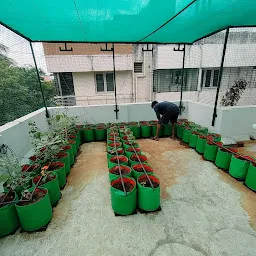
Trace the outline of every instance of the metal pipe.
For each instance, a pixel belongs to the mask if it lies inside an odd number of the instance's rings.
[[[34,52],[31,40],[29,43],[30,43],[30,46],[34,62],[35,66],[38,79],[38,81],[39,83],[42,96],[44,105],[46,112],[46,117],[48,118],[50,117],[46,104],[45,97],[43,92],[41,80],[39,72],[36,61]]]
[[[228,40],[229,32],[229,26],[226,30],[226,33],[225,37],[223,50],[221,64],[218,79],[216,95],[214,108],[212,120],[212,126],[216,125],[215,124],[215,120],[217,116],[217,106],[219,94],[220,87],[223,71],[224,62],[225,58],[227,44]]]
[[[182,111],[182,106],[183,90],[184,78],[184,74],[185,58],[185,46],[187,45],[184,45],[183,51],[183,55],[182,70],[181,83],[181,87],[180,102],[179,108],[180,110],[180,115]]]
[[[118,112],[117,99],[116,84],[116,79],[115,64],[115,56],[114,43],[112,44],[112,48],[113,64],[113,77],[114,87],[115,103],[115,110],[114,110],[116,113],[116,119],[118,119]]]

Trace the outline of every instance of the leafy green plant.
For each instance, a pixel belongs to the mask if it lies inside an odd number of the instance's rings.
[[[221,102],[220,103],[221,106],[235,106],[238,102],[241,97],[242,94],[246,88],[247,84],[246,80],[242,78],[240,78],[236,80],[233,86],[230,87],[222,98]]]
[[[26,185],[31,179],[30,173],[26,172],[21,172],[21,166],[19,161],[15,155],[6,153],[7,154],[0,154],[0,169],[4,171],[7,174],[8,178],[7,184],[6,188],[8,189],[15,190],[17,187]]]
[[[53,162],[56,157],[56,154],[60,152],[62,147],[68,143],[67,139],[64,133],[60,133],[54,130],[52,130],[45,132],[40,131],[34,122],[30,122],[29,125],[30,129],[29,133],[31,140],[31,144],[35,153],[36,157],[37,157],[34,163],[43,165],[48,162]]]

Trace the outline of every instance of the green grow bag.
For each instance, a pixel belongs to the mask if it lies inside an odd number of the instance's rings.
[[[130,166],[135,165],[133,164],[137,164],[141,162],[143,165],[143,163],[147,163],[147,158],[144,154],[143,156],[142,154],[137,156],[136,154],[132,154],[129,159],[129,162]]]
[[[52,209],[49,196],[47,189],[40,187],[39,187],[35,189],[35,193],[44,193],[44,197],[35,202],[30,204],[24,205],[22,205],[21,201],[20,203],[16,204],[16,208],[22,228],[26,231],[35,231],[45,226],[51,221],[52,217]],[[34,188],[30,188],[30,192],[33,191]]]
[[[156,137],[157,125],[153,124],[155,125],[151,125],[152,129],[151,127],[152,131],[152,134],[150,134],[154,137],[155,135]],[[164,135],[164,130],[163,126],[161,126],[158,137],[163,137]]]
[[[233,177],[239,180],[244,180],[246,178],[248,170],[250,164],[251,163],[242,158],[237,157],[239,156],[232,155],[229,170],[229,174]]]
[[[110,181],[120,178],[119,171],[119,166],[115,166],[110,169],[109,170],[109,177]],[[129,166],[121,165],[120,166],[121,172],[123,177],[131,177],[132,175],[132,171],[130,167]]]
[[[184,127],[183,131],[182,140],[183,142],[188,143],[189,143],[191,134],[192,134],[192,131],[189,129]]]
[[[69,152],[59,152],[57,155],[56,159],[55,161],[63,163],[65,167],[65,170],[66,176],[69,175],[70,171],[71,171],[70,162],[70,157],[68,153]]]
[[[247,174],[245,182],[246,186],[248,187],[255,192],[256,192],[256,164],[254,163],[250,163]]]
[[[207,139],[199,135],[198,135],[196,147],[196,151],[201,154],[205,153],[204,152],[205,146]]]
[[[121,148],[122,147],[122,143],[120,142],[115,142],[117,143],[111,142],[107,144],[107,149],[111,149],[115,147],[117,148]]]
[[[109,148],[107,151],[107,159],[111,159],[109,158],[116,156],[116,150],[118,154],[119,155],[124,155],[125,152],[123,148],[115,148],[117,149],[113,148]]]
[[[221,135],[220,134],[212,133],[207,135],[210,136],[211,136],[215,142],[220,142],[221,140]]]
[[[28,173],[30,173],[30,177],[33,177],[39,174],[40,174],[41,170],[40,165],[30,164],[26,164],[22,166],[21,172]]]
[[[83,130],[83,125],[76,125],[76,127],[80,137],[80,142],[82,145],[83,141],[83,132],[82,128]]]
[[[204,157],[205,159],[209,161],[215,162],[218,149],[218,146],[209,141],[205,144]]]
[[[69,139],[74,140],[76,144],[76,150],[77,152],[80,146],[79,139],[78,141],[78,136],[76,135],[69,135]]]
[[[152,127],[148,124],[146,125],[141,125],[141,137],[146,138],[152,137],[151,136],[152,131],[151,133]]]
[[[70,168],[74,163],[74,159],[75,161],[74,155],[74,151],[73,153],[72,146],[70,145],[66,145],[68,146],[64,146],[62,149],[63,151],[68,153],[69,154],[70,162]]]
[[[15,206],[15,202],[0,207],[0,237],[2,237],[12,233],[19,227],[19,221],[17,213]],[[9,193],[13,198],[12,202],[13,201],[17,201],[19,199],[18,198],[15,192],[11,192]],[[1,203],[3,199],[2,196],[4,196],[6,195],[4,193],[0,198]]]
[[[74,157],[74,160],[77,154],[77,151],[76,142],[73,140],[69,140],[68,142],[69,144],[72,148],[73,153]]]
[[[76,136],[76,141],[79,148],[81,144],[81,136],[79,131],[77,131],[69,135],[74,136]]]
[[[134,154],[134,150],[138,153],[136,154],[141,154],[141,152],[140,148],[130,147],[125,149],[125,154],[128,159]]]
[[[91,142],[95,140],[95,129],[92,127],[85,127],[83,131],[83,137],[85,142]]]
[[[177,126],[177,137],[181,139],[182,139],[183,135],[183,126],[181,124],[177,124],[176,128]]]
[[[196,148],[197,143],[198,135],[192,132],[189,139],[189,146],[192,148]]]
[[[50,171],[54,171],[57,175],[60,188],[61,189],[63,189],[66,183],[66,174],[65,165],[61,162],[54,162],[50,164],[50,170],[49,168],[46,170]],[[45,166],[47,166],[46,164]]]
[[[218,148],[217,154],[216,156],[215,165],[220,168],[226,171],[229,170],[230,163],[232,155],[233,154],[224,149],[220,148]],[[232,149],[233,152],[237,152],[237,150],[236,149]]]
[[[103,128],[96,127],[95,132],[95,140],[98,141],[102,141],[106,140],[106,129],[102,127]]]
[[[115,166],[118,165],[118,160],[119,158],[119,163],[120,165],[124,165],[128,166],[128,158],[126,156],[122,155],[118,156],[115,156],[111,157],[108,161],[108,168],[110,169]]]
[[[172,124],[166,124],[168,125],[163,125],[163,136],[172,136]]]
[[[131,125],[130,128],[132,130],[133,134],[136,138],[137,139],[141,137],[141,130],[140,125],[136,124],[137,125]]]
[[[123,141],[121,142],[134,140],[136,139],[132,134],[130,135],[124,135],[121,137],[121,141]]]
[[[145,174],[143,174],[137,178],[138,192],[138,207],[143,210],[146,211],[153,211],[157,210],[160,206],[160,183],[159,179],[155,176],[151,175],[148,175],[148,176],[153,184],[154,188],[153,190]]]
[[[41,185],[39,182],[40,186],[41,187],[47,189],[48,191],[49,196],[50,200],[52,206],[56,205],[59,200],[61,197],[60,189],[57,174],[55,172],[51,172],[54,176],[53,180],[47,182]],[[33,185],[35,186],[38,182],[41,177],[41,174],[33,179]]]
[[[130,189],[128,190],[127,188],[127,194],[122,190],[116,188],[116,187],[121,188],[122,188],[121,178],[112,181],[110,190],[111,196],[111,200],[112,208],[114,212],[120,215],[127,215],[131,214],[135,211],[137,203],[137,191],[135,179],[131,178],[124,177],[123,180],[126,185],[124,185]]]
[[[132,144],[134,148],[135,146],[136,148],[140,146],[139,145],[136,141],[130,141],[132,142],[128,141],[124,141],[126,142],[123,142],[123,147],[125,150],[130,147],[131,147]]]
[[[148,174],[154,175],[152,174],[154,174],[153,171],[152,167],[150,165],[146,164],[134,164],[136,165],[132,165],[132,175],[136,181],[137,179],[137,178],[143,174],[144,174],[144,169],[147,173]]]

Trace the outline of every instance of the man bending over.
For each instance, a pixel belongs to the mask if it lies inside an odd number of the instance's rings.
[[[172,125],[172,139],[175,139],[175,125],[173,124],[177,123],[178,116],[179,114],[179,110],[178,106],[173,103],[167,102],[166,101],[158,103],[157,101],[153,101],[151,105],[155,112],[159,122],[158,121],[156,135],[153,139],[156,140],[158,140],[159,133],[162,125],[167,125],[170,121]]]

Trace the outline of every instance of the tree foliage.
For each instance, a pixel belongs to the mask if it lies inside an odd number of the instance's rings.
[[[39,84],[37,78],[36,69],[32,67],[18,67],[14,65],[10,59],[4,57],[4,55],[0,54],[3,57],[0,57],[0,119],[0,126],[7,122],[12,121],[20,117],[36,110],[44,106]],[[52,100],[55,93],[53,82],[45,81],[41,78],[43,90],[46,98],[47,105],[52,105]],[[44,72],[40,71],[41,75]]]
[[[223,96],[221,102],[220,101],[221,106],[235,106],[238,102],[241,97],[242,94],[246,88],[247,84],[246,80],[242,78],[240,78],[235,81],[234,85],[231,86]]]

